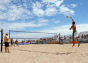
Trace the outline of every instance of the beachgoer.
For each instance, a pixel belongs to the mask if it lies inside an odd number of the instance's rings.
[[[7,32],[4,38],[5,46],[5,52],[8,53],[9,53],[9,41],[8,34]]]
[[[78,48],[80,46],[77,33],[75,22],[72,18],[72,26],[70,27],[70,31],[72,28],[73,32],[72,36],[73,40],[73,47],[75,44],[75,37],[78,43]]]
[[[18,40],[16,40],[15,43],[18,47]]]
[[[14,43],[14,41],[12,37],[11,40],[11,47]]]

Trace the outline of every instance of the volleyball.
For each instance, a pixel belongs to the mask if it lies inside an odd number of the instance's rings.
[[[68,18],[68,16],[65,17]]]

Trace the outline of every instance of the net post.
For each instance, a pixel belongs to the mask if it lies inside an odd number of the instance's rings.
[[[10,29],[9,31],[9,40],[10,38]]]
[[[3,29],[1,29],[1,53],[3,50]]]
[[[59,43],[61,43],[60,40],[60,32],[59,35]]]

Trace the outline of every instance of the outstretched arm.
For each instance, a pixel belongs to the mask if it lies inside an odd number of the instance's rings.
[[[70,17],[72,20],[73,21],[75,22],[73,18],[71,17],[73,16]]]

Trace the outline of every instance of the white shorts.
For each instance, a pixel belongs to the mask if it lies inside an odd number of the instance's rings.
[[[74,38],[77,38],[78,37],[78,33],[76,31],[74,34]]]

